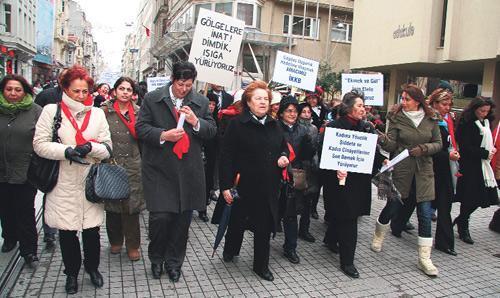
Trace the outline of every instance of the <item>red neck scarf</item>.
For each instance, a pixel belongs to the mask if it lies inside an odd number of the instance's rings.
[[[449,113],[448,112],[447,117],[443,117],[447,124],[448,128],[448,130],[452,144],[452,145],[455,150],[458,150],[457,147],[454,131],[454,123],[452,117],[453,116]]]
[[[173,152],[177,155],[178,159],[182,159],[184,154],[188,152],[190,145],[190,141],[189,137],[186,132],[184,132],[182,138],[177,141],[173,148]],[[179,113],[175,108],[174,106],[176,122],[178,122],[179,118]]]
[[[123,122],[128,129],[132,136],[136,139],[137,139],[137,135],[135,129],[135,125],[136,121],[135,116],[135,112],[133,106],[131,102],[127,102],[128,115],[129,115],[130,120],[128,121],[122,114],[119,105],[118,100],[117,100],[113,103],[113,107],[121,121]]]
[[[287,142],[287,146],[289,151],[289,163],[291,163],[295,160],[296,156],[293,148],[290,143]],[[283,180],[288,181],[290,179],[288,174],[287,167],[286,167],[282,170],[282,174]]]
[[[68,107],[64,102],[65,101],[61,101],[61,108],[67,119],[69,120],[76,131],[75,139],[76,141],[76,145],[81,145],[87,143],[89,140],[86,140],[83,136],[83,132],[87,129],[89,122],[89,121],[91,114],[91,110],[90,110],[86,113],[81,127],[78,127],[78,124]],[[92,106],[93,102],[92,97],[89,96],[83,103],[86,106]]]

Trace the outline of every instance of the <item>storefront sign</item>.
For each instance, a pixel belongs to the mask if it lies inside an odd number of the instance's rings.
[[[199,15],[192,42],[189,59],[196,67],[198,74],[197,78],[201,81],[228,87],[232,85],[234,78],[245,26],[244,22],[235,18],[231,17],[205,9],[200,9]]]

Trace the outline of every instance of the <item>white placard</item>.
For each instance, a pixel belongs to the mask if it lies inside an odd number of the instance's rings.
[[[243,21],[218,13],[204,9],[200,9],[191,47],[189,59],[196,67],[198,74],[197,79],[204,82],[213,83],[222,86],[230,87],[234,79],[236,68],[238,58],[243,36],[245,24]]]
[[[154,91],[155,90],[166,85],[166,84],[170,82],[170,78],[168,77],[148,77],[147,80],[147,88],[148,92]]]
[[[380,174],[381,173],[389,169],[394,167],[397,164],[409,156],[409,151],[406,149],[403,151],[391,160],[385,165],[382,166],[380,170]]]
[[[352,172],[370,174],[372,173],[373,164],[378,136],[375,134],[366,133],[355,131],[326,127],[322,151],[320,165],[320,169],[335,170],[343,170],[348,172]]]
[[[180,113],[180,115],[178,120],[177,127],[175,128],[179,129],[184,127],[183,126],[185,121],[186,114],[184,113]]]
[[[353,89],[358,89],[364,93],[365,103],[366,105],[377,106],[383,106],[383,74],[342,74],[342,96]]]
[[[314,91],[315,89],[319,65],[319,62],[298,56],[286,53],[281,51],[277,51],[273,77],[273,81],[287,85],[297,87],[305,90]]]

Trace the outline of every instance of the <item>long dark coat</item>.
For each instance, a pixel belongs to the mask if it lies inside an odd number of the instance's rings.
[[[498,203],[498,197],[496,188],[486,188],[482,171],[481,160],[488,158],[489,152],[480,146],[482,139],[479,129],[474,122],[476,119],[466,121],[462,118],[458,125],[456,132],[456,137],[461,157],[459,161],[459,170],[462,176],[458,178],[457,184],[456,199],[463,204],[474,207],[481,207],[485,208]]]
[[[102,108],[105,112],[108,123],[113,145],[113,156],[117,163],[126,169],[128,175],[130,188],[130,195],[129,199],[122,202],[105,202],[105,210],[117,213],[125,212],[128,214],[136,214],[145,209],[145,203],[142,184],[141,173],[141,156],[137,140],[131,135],[128,129],[118,116],[113,106],[113,101],[107,101]],[[134,109],[136,117],[139,110],[138,106],[134,105]]]
[[[414,124],[401,110],[388,116],[388,123],[389,127],[386,142],[382,144],[382,148],[395,156],[407,149],[409,150],[418,145],[422,145],[427,149],[426,153],[418,157],[409,156],[394,167],[393,178],[394,184],[401,194],[403,200],[409,197],[413,179],[415,179],[416,185],[416,202],[432,201],[435,197],[434,186],[434,173],[432,159],[432,155],[438,152],[442,147],[441,135],[438,125],[439,117],[431,116],[425,116],[416,128]]]
[[[334,218],[339,219],[349,219],[356,218],[363,215],[369,215],[371,207],[372,189],[371,180],[373,175],[360,173],[348,172],[347,176],[345,186],[340,186],[337,176],[337,171],[333,170],[323,170],[324,180],[324,193],[325,199],[329,201],[330,210]],[[327,127],[343,129],[376,134],[375,130],[371,124],[365,121],[359,121],[356,126],[352,123],[344,116],[335,121],[328,124]],[[377,149],[374,160],[373,173],[376,173],[380,168],[385,157],[379,153],[379,150]],[[321,134],[321,145],[323,142],[324,134]]]
[[[448,131],[446,127],[440,125],[439,127],[441,135],[442,145],[443,143],[442,149],[436,153],[432,156],[435,181],[435,193],[438,194],[442,193],[446,193],[448,198],[449,198],[453,201],[454,194],[453,183],[451,173],[449,154],[450,140],[450,136]],[[440,198],[437,195],[436,200]]]
[[[216,126],[208,108],[208,99],[192,90],[184,99],[183,104],[189,106],[200,120],[200,129],[197,133],[186,121],[184,128],[190,139],[190,147],[188,152],[180,159],[174,154],[173,149],[175,143],[171,142],[160,143],[160,136],[163,131],[175,128],[177,124],[175,113],[175,108],[169,93],[170,84],[147,94],[141,106],[136,126],[136,130],[139,140],[143,143],[142,150],[142,177],[147,209],[152,212],[171,212],[178,213],[190,210],[203,210],[205,206],[205,178],[202,157],[202,141],[214,137],[216,133]]]
[[[283,133],[277,121],[268,116],[264,125],[255,120],[248,111],[244,112],[231,121],[226,129],[223,140],[220,167],[220,190],[226,190],[232,188],[236,174],[240,172],[240,180],[237,188],[242,200],[234,204],[243,205],[246,212],[250,219],[250,223],[268,219],[261,216],[263,208],[268,208],[273,217],[274,231],[278,220],[278,202],[280,179],[282,170],[278,167],[277,162],[280,157],[289,155]]]

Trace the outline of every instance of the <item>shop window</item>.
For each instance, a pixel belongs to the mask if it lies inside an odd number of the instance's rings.
[[[244,55],[243,58],[243,69],[250,73],[258,73],[257,67],[256,66],[252,55]],[[257,55],[256,58],[257,61],[261,70],[265,69],[264,68],[264,57],[259,55]]]
[[[319,38],[319,19],[307,17],[305,19],[301,16],[294,16],[292,24],[292,35],[300,36],[304,35],[306,37],[315,38]],[[284,15],[283,30],[283,34],[289,34],[289,25],[290,15]],[[305,26],[303,25],[305,21]]]
[[[332,25],[331,35],[331,39],[332,41],[351,42],[352,40],[352,24],[349,24],[335,21]]]

